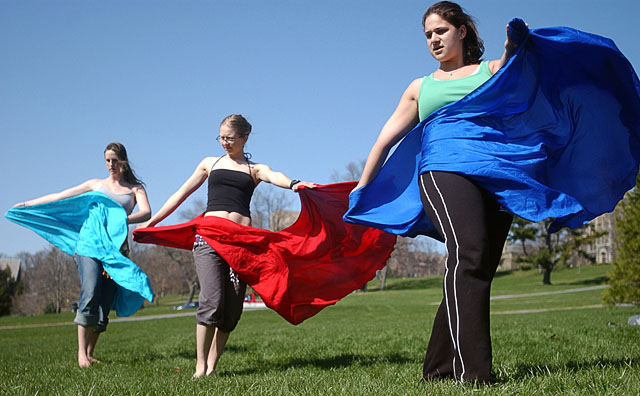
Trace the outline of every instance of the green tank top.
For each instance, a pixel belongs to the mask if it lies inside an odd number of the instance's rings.
[[[473,75],[451,80],[438,80],[433,78],[433,73],[423,78],[420,89],[418,102],[419,116],[420,121],[426,118],[429,114],[445,105],[458,100],[462,98],[477,88],[489,79],[492,75],[490,70],[488,61],[482,61],[478,69]]]

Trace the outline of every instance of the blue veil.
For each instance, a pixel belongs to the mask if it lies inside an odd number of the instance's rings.
[[[510,212],[534,222],[553,217],[549,231],[554,232],[565,226],[575,228],[606,212],[612,211],[626,192],[634,186],[640,160],[640,82],[631,65],[610,39],[564,27],[529,29],[522,20],[514,19],[509,24],[510,38],[519,45],[515,53],[491,79],[467,96],[435,111],[408,133],[385,163],[374,181],[350,194],[350,207],[344,217],[345,221],[376,227],[391,233],[407,236],[427,235],[440,239],[434,226],[423,211],[419,193],[418,176],[426,171],[448,171],[466,175],[497,197],[498,201]]]

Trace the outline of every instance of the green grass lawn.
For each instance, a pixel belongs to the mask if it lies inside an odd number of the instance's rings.
[[[77,369],[75,328],[71,326],[7,329],[17,318],[0,318],[0,393],[9,395],[370,395],[640,395],[640,328],[626,325],[627,317],[640,312],[637,307],[566,309],[600,304],[601,290],[497,300],[492,302],[492,331],[494,350],[494,371],[502,381],[495,386],[475,388],[446,381],[423,384],[419,380],[431,324],[441,297],[440,277],[388,281],[389,290],[353,294],[298,326],[291,326],[271,310],[246,312],[230,340],[215,377],[190,380],[195,364],[195,322],[193,317],[113,323],[100,341],[96,355],[104,363],[85,369]],[[494,282],[493,295],[534,293],[592,286],[606,283],[606,266],[560,270],[553,274],[554,286],[539,286],[541,277],[535,270],[500,274]],[[68,314],[33,317],[31,323],[40,323],[71,320]],[[511,311],[542,308],[563,309],[540,313],[504,314]],[[156,309],[170,311],[169,306],[158,305]]]

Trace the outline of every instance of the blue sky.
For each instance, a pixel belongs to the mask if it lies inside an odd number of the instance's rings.
[[[0,158],[0,207],[6,212],[13,204],[79,184],[87,179],[107,177],[102,151],[108,142],[119,141],[126,145],[134,168],[147,184],[152,209],[156,211],[189,175],[203,157],[223,153],[214,139],[221,119],[232,113],[245,114],[255,127],[247,148],[256,162],[266,163],[292,177],[327,184],[333,172],[342,170],[348,162],[364,159],[387,117],[391,114],[406,86],[414,79],[430,73],[437,67],[427,51],[420,24],[422,15],[431,2],[409,0],[169,1],[16,1],[0,0],[0,127],[2,151]],[[480,33],[485,42],[487,60],[501,56],[506,24],[512,17],[521,17],[533,27],[568,26],[612,38],[637,70],[640,63],[640,50],[637,42],[640,1],[626,0],[609,3],[587,0],[546,0],[523,2],[502,0],[460,1],[477,20]],[[34,252],[48,245],[43,239],[3,218],[0,222],[0,252],[11,256],[21,251]],[[162,224],[179,222],[174,215]],[[195,197],[205,197],[204,188]]]

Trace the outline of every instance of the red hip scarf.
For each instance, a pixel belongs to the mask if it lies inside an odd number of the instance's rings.
[[[299,194],[301,202],[301,213],[293,225],[279,232],[275,232],[241,225],[222,218],[200,216],[186,223],[174,225],[139,229],[134,231],[134,240],[141,243],[149,243],[191,250],[197,232],[232,267],[239,277],[256,291],[267,305],[292,324],[298,324],[362,286],[374,277],[377,270],[383,268],[393,249],[397,237],[377,229],[343,222],[342,217],[348,208],[348,194],[355,186],[355,181],[321,186],[315,189],[301,188]]]

